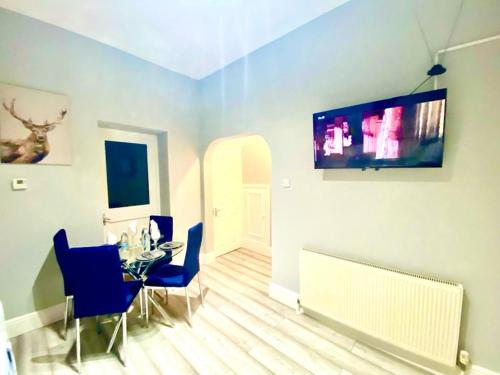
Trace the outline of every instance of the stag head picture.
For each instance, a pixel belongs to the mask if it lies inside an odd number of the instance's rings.
[[[70,131],[68,117],[69,100],[67,96],[9,85],[0,84],[0,157],[2,163],[17,164],[48,164],[67,165],[71,163]]]

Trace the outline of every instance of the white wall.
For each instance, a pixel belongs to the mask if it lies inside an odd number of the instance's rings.
[[[155,130],[168,131],[170,211],[175,218],[175,237],[184,238],[187,228],[200,220],[200,170],[198,154],[198,116],[197,107],[198,91],[196,82],[85,38],[16,14],[0,9],[0,81],[68,95],[72,102],[69,118],[72,124],[72,142],[74,157],[73,166],[0,165],[0,298],[4,303],[7,319],[47,307],[63,301],[61,277],[51,248],[53,235],[61,226],[67,229],[71,245],[78,246],[100,244],[102,240],[101,215],[106,202],[102,193],[99,170],[101,145],[98,130],[98,121],[131,125]],[[11,178],[27,177],[29,188],[24,192],[13,192],[10,188]]]
[[[261,136],[250,136],[244,139],[241,147],[242,159],[242,168],[243,184],[261,184],[270,185],[271,179],[271,158],[269,146]]]
[[[500,300],[498,290],[500,283],[500,233],[498,224],[500,171],[499,139],[500,135],[498,104],[500,81],[500,42],[450,54],[444,63],[449,70],[441,84],[449,89],[444,168],[440,169],[413,169],[372,171],[346,170],[313,170],[312,113],[333,108],[409,93],[424,78],[431,63],[414,16],[413,2],[393,0],[353,0],[242,59],[202,81],[202,141],[205,146],[218,137],[250,132],[262,135],[270,145],[273,163],[272,201],[273,283],[298,291],[298,251],[303,246],[310,246],[337,254],[414,272],[463,282],[466,292],[462,329],[461,346],[471,351],[473,362],[500,371],[498,349]],[[472,1],[466,0],[452,43],[459,43],[499,33],[500,2],[493,0]],[[442,48],[446,42],[459,2],[455,0],[423,1],[414,2],[433,51]],[[291,177],[293,187],[288,190],[280,188],[280,179]]]

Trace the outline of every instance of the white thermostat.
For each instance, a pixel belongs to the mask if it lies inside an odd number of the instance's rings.
[[[25,178],[16,178],[12,180],[12,189],[15,190],[26,190],[27,188],[27,179]]]

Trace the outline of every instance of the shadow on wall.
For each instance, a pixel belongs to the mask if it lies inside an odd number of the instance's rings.
[[[47,251],[47,254],[43,264],[38,273],[32,288],[33,303],[35,311],[41,310],[57,304],[64,302],[64,291],[62,278],[53,247]]]
[[[377,170],[371,169],[363,171],[359,169],[327,169],[323,170],[323,181],[344,181],[377,182],[447,182],[451,180],[452,176],[452,169],[449,165],[442,168],[418,168],[412,169],[404,168],[400,169],[396,168],[389,168]]]
[[[467,292],[464,285],[464,292],[462,306],[461,323],[460,327],[459,342],[459,348],[467,348],[467,333],[469,330],[469,319],[470,303]]]

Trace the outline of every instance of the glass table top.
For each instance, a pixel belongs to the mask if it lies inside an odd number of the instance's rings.
[[[123,269],[134,277],[138,278],[142,277],[153,264],[166,257],[172,258],[180,253],[184,250],[184,243],[179,241],[173,241],[171,242],[166,242],[158,246],[157,249],[145,252],[142,246],[137,245],[126,248],[121,248],[119,252]]]
[[[120,254],[120,258],[128,263],[139,261],[144,262],[152,261],[156,261],[160,259],[165,255],[172,257],[176,256],[184,250],[184,243],[179,241],[174,241],[170,242],[166,242],[158,246],[158,250],[151,250],[150,253],[158,251],[163,253],[162,257],[154,258],[147,260],[142,258],[140,254],[146,253],[142,247],[138,245],[131,246],[127,248],[121,248],[119,252]]]

